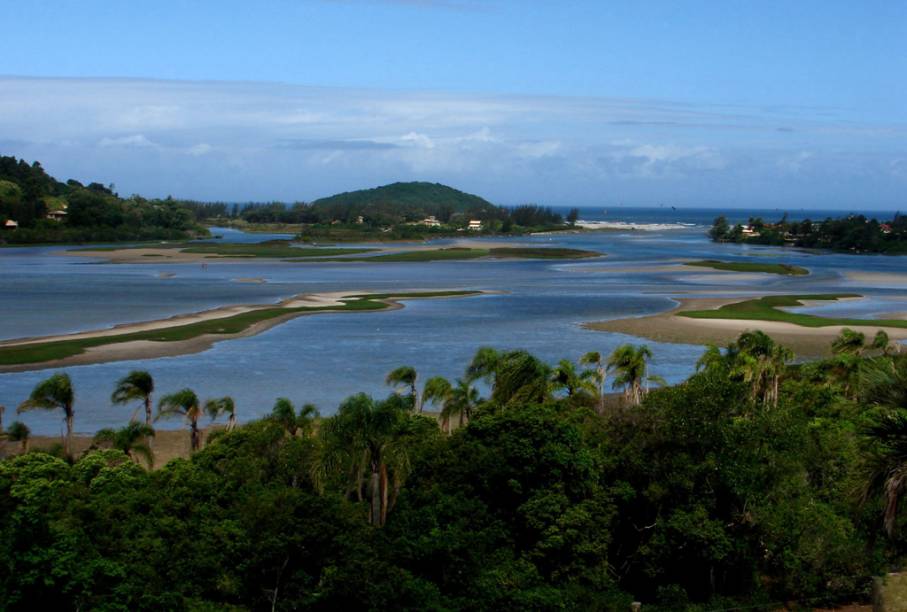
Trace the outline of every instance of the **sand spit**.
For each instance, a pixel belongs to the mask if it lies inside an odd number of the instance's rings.
[[[716,309],[722,306],[752,298],[681,298],[677,307],[667,312],[649,316],[588,323],[584,327],[595,330],[621,333],[659,342],[700,345],[713,344],[724,346],[737,339],[740,334],[749,330],[762,330],[779,342],[789,347],[799,356],[822,356],[830,354],[830,343],[843,330],[843,326],[807,327],[783,322],[725,319],[699,319],[677,316],[681,311]],[[907,329],[868,325],[858,327],[860,331],[871,337],[878,330],[885,330],[893,340],[907,339]]]
[[[344,291],[298,295],[276,304],[230,306],[148,322],[122,324],[107,329],[67,334],[0,341],[0,348],[69,340],[116,336],[132,333],[165,329],[227,317],[262,309],[284,308],[289,309],[308,307],[328,308],[328,310],[291,312],[255,323],[238,333],[222,334],[210,333],[184,340],[162,342],[145,340],[113,343],[85,349],[82,353],[61,359],[35,363],[0,366],[0,372],[28,371],[127,360],[156,358],[191,354],[203,352],[219,341],[253,336],[294,318],[319,314],[345,312],[384,312],[404,307],[400,302],[407,297],[380,299],[388,307],[380,311],[370,310],[360,311],[340,310],[345,304],[342,300],[371,294],[370,292]],[[478,291],[467,295],[484,294],[489,292]]]

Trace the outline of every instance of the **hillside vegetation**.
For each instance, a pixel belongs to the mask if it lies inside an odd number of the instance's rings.
[[[181,203],[171,199],[161,200],[148,200],[139,196],[122,199],[114,192],[113,185],[107,186],[94,182],[86,185],[71,179],[64,183],[47,174],[38,162],[29,163],[9,156],[0,156],[0,243],[89,242],[131,240],[170,239],[186,239],[206,232],[194,222],[192,212]],[[7,222],[15,223],[15,227],[6,227]]]

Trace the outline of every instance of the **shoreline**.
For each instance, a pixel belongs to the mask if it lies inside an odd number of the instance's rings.
[[[679,303],[668,311],[649,316],[583,323],[582,327],[592,330],[620,333],[659,342],[698,345],[714,344],[723,347],[734,341],[745,331],[761,330],[778,342],[792,349],[796,355],[803,357],[821,357],[831,354],[831,343],[846,326],[832,325],[821,327],[807,327],[785,322],[744,319],[696,318],[676,316],[683,311],[717,309],[723,306],[752,299],[738,296],[731,298],[671,298]],[[888,333],[892,341],[907,340],[907,329],[874,325],[868,320],[869,324],[855,329],[870,337],[880,329]]]
[[[60,358],[34,362],[0,365],[0,373],[32,371],[71,366],[176,356],[201,353],[220,341],[254,336],[297,317],[319,314],[358,312],[381,312],[402,309],[404,300],[475,296],[497,293],[492,291],[479,290],[453,293],[440,291],[385,294],[353,291],[300,294],[274,304],[242,305],[227,306],[150,321],[119,324],[110,328],[50,336],[22,338],[0,341],[0,349],[28,347],[73,341],[111,338],[111,342],[85,347],[80,353]],[[228,333],[205,332],[189,338],[165,341],[144,339],[117,341],[117,337],[147,332],[164,331],[185,326],[204,323],[260,311],[271,311],[284,308],[288,312],[253,322],[239,331]],[[349,307],[349,303],[367,302],[384,304],[379,308],[357,309]]]

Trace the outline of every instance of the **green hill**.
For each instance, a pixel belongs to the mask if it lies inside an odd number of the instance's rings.
[[[399,220],[414,220],[429,215],[434,215],[443,222],[448,221],[451,216],[458,213],[468,213],[483,217],[493,214],[496,207],[485,199],[438,183],[418,182],[399,182],[375,188],[342,193],[314,201],[311,205],[319,216],[350,221],[359,216],[390,221]]]

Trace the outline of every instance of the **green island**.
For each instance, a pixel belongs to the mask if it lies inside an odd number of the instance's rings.
[[[810,314],[785,311],[779,308],[803,306],[803,301],[831,301],[841,299],[863,297],[856,294],[819,294],[815,295],[787,295],[769,296],[728,304],[715,309],[680,311],[677,316],[702,319],[727,319],[784,322],[806,327],[849,326],[863,326],[907,328],[907,320],[893,319],[866,319],[826,317]]]
[[[207,335],[230,335],[242,333],[256,324],[283,317],[320,312],[348,312],[381,310],[390,307],[395,300],[479,295],[474,291],[441,291],[429,292],[370,294],[355,295],[340,299],[341,305],[286,307],[261,307],[231,316],[216,318],[158,329],[71,339],[62,339],[18,345],[0,346],[0,366],[26,365],[58,360],[81,354],[89,348],[135,341],[172,342],[187,341]]]
[[[710,268],[717,270],[743,272],[769,273],[783,275],[808,275],[810,271],[801,267],[788,264],[753,262],[733,262],[714,260],[703,260],[697,261],[687,262],[683,265]]]

